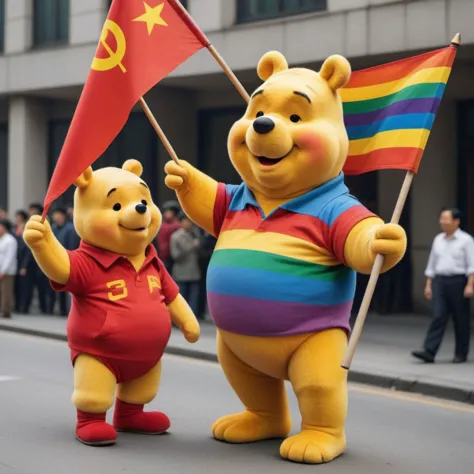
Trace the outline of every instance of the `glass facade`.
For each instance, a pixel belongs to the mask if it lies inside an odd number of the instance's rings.
[[[238,107],[226,109],[211,109],[199,111],[199,145],[198,168],[219,181],[231,184],[238,184],[242,181],[229,159],[227,148],[227,137],[231,128],[235,121],[239,120],[245,112],[245,107]]]
[[[33,43],[35,47],[49,46],[68,43],[69,37],[69,0],[34,0],[33,7]]]
[[[265,20],[274,18],[306,13],[317,11],[323,11],[327,9],[327,0],[237,0],[237,22],[240,23],[255,21]]]
[[[5,32],[5,0],[0,0],[0,54],[4,52]]]
[[[0,125],[0,208],[7,208],[8,204],[8,129],[6,125]]]

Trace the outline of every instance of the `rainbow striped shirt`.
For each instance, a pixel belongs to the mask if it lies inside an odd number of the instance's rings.
[[[209,308],[215,323],[220,329],[241,334],[257,336],[277,336],[312,332],[337,327],[350,331],[349,320],[356,283],[356,272],[344,265],[344,243],[349,232],[359,221],[373,215],[355,198],[349,194],[342,172],[337,178],[283,205],[265,217],[249,188],[243,183],[237,186],[219,183],[214,211],[214,230],[218,240],[208,268],[207,285]]]

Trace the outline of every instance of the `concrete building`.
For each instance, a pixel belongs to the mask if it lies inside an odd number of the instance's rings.
[[[410,248],[403,265],[381,279],[378,289],[378,306],[381,311],[403,311],[423,308],[423,273],[432,239],[438,231],[438,212],[443,205],[459,205],[465,212],[467,229],[474,231],[474,0],[187,0],[187,9],[250,92],[259,84],[255,69],[262,54],[273,49],[283,52],[291,65],[302,65],[317,69],[328,55],[335,53],[345,55],[356,70],[447,45],[456,32],[462,32],[463,42],[402,221],[409,234]],[[90,65],[109,4],[108,0],[0,0],[0,194],[0,206],[7,206],[11,213],[33,201],[42,201]],[[202,50],[146,95],[147,101],[180,157],[194,163],[217,179],[233,182],[239,180],[227,157],[226,138],[231,124],[242,115],[246,105],[208,52]],[[144,163],[146,176],[158,203],[171,196],[163,183],[163,167],[168,157],[142,112],[137,108],[119,136],[95,166],[120,163],[134,156]],[[404,174],[395,170],[348,178],[347,182],[357,196],[386,219],[390,218]],[[59,200],[64,204],[71,201],[70,191]]]

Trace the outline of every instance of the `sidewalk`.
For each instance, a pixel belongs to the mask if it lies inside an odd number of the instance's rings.
[[[452,327],[448,330],[442,347],[435,364],[424,364],[413,359],[410,355],[410,351],[419,348],[422,342],[429,318],[409,315],[391,316],[368,315],[363,333],[358,345],[349,375],[350,381],[417,393],[474,404],[474,361],[457,365],[452,364],[454,341]],[[5,330],[61,340],[66,340],[66,318],[34,315],[28,316],[15,316],[10,320],[0,320],[0,330]],[[178,330],[174,329],[166,353],[214,361],[217,361],[215,345],[215,327],[209,323],[201,323],[201,339],[195,344],[189,344]]]

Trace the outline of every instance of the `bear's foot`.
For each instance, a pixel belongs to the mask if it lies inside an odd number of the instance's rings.
[[[83,444],[91,446],[107,446],[115,444],[117,437],[117,432],[111,425],[105,422],[106,414],[92,414],[77,410],[76,438]]]
[[[291,428],[291,421],[284,416],[280,419],[276,418],[270,418],[247,411],[241,413],[225,416],[217,420],[212,427],[213,436],[219,440],[231,443],[248,443],[266,439],[283,438],[287,436]]]
[[[304,430],[298,434],[290,437],[283,442],[280,448],[280,454],[283,458],[294,462],[310,464],[318,464],[330,462],[344,452],[346,443],[344,433],[341,437],[336,437],[325,432],[312,430]]]
[[[130,404],[117,400],[114,416],[114,426],[117,431],[122,431],[154,435],[161,434],[167,431],[170,426],[170,420],[165,414],[157,411],[153,412],[143,412],[143,405],[136,405]]]

